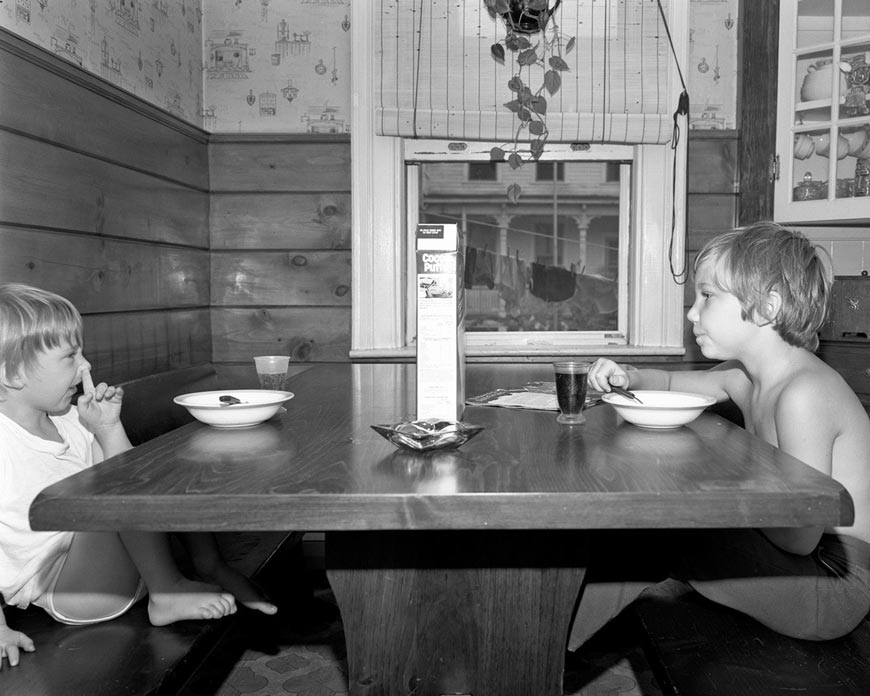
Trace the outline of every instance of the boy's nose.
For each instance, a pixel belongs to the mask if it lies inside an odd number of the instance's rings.
[[[698,314],[694,303],[689,309],[686,316],[689,321],[693,323],[697,322]]]
[[[80,374],[86,370],[90,370],[91,366],[90,362],[82,355],[80,355],[79,360],[80,362],[78,370],[79,374]]]

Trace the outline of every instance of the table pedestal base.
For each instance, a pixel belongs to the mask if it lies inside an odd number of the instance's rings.
[[[395,532],[336,532],[326,534],[327,574],[341,612],[347,645],[350,695],[355,696],[495,696],[561,696],[566,643],[572,613],[584,576],[585,547],[583,534],[560,531],[403,531]]]

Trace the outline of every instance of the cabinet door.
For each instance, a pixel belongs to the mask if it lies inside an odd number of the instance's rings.
[[[870,2],[866,0],[799,0],[780,4],[780,16],[777,125],[778,176],[775,186],[774,216],[777,221],[789,223],[870,221]],[[866,167],[868,176],[861,177]]]

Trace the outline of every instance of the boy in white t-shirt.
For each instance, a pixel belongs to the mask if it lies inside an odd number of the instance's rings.
[[[184,535],[196,573],[203,581],[183,577],[172,556],[167,535],[147,532],[94,533],[82,532],[34,532],[29,527],[28,512],[33,499],[45,487],[132,447],[120,419],[123,389],[101,383],[95,386],[90,377],[90,365],[82,353],[82,318],[73,305],[60,296],[22,284],[0,285],[0,593],[8,605],[24,608],[34,602],[59,621],[71,624],[87,624],[116,618],[147,593],[149,620],[156,626],[187,619],[216,619],[236,612],[236,599],[253,609],[272,615],[278,608],[264,599],[249,580],[223,562],[212,534]],[[0,668],[5,657],[13,667],[19,663],[19,651],[34,651],[32,639],[8,626],[0,607]],[[72,405],[78,384],[83,382],[84,394]]]

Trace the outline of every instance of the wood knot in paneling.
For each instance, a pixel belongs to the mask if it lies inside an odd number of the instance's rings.
[[[291,259],[291,263],[295,266],[302,267],[308,265],[308,260],[306,256],[302,255],[294,255]]]
[[[301,338],[291,341],[289,353],[293,361],[308,361],[312,353],[313,341],[308,339]]]

